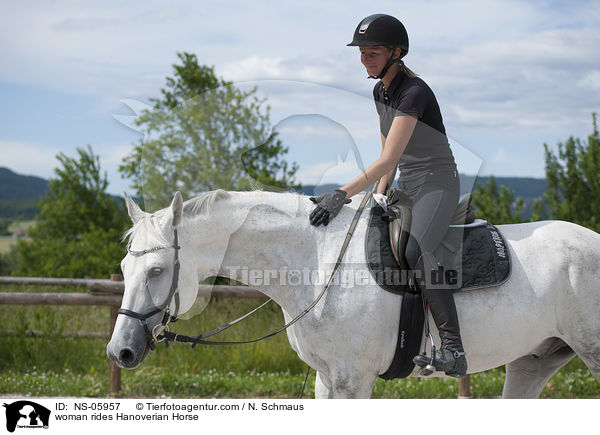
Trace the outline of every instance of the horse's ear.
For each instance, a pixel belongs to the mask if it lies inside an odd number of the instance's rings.
[[[124,192],[125,199],[128,213],[133,223],[136,224],[139,220],[143,218],[144,214],[140,207],[136,204],[134,200],[132,199]]]
[[[181,193],[177,191],[174,196],[172,203],[171,203],[172,223],[173,228],[177,227],[181,221],[183,212],[183,201]]]

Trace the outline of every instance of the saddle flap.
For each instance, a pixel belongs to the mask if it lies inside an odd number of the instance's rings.
[[[409,208],[400,205],[394,212],[399,215],[399,218],[391,220],[389,223],[390,241],[392,253],[397,263],[405,269],[409,268],[405,255],[405,250],[409,235],[412,217],[412,215]]]
[[[383,216],[389,223],[389,227],[390,243],[393,256],[397,263],[403,267],[408,268],[405,256],[405,249],[408,239],[410,231],[412,215],[412,203],[410,198],[402,191],[393,188],[388,191],[388,200],[387,211]],[[460,225],[472,223],[475,218],[475,214],[471,208],[471,194],[467,193],[460,197],[451,221],[451,225]],[[447,248],[453,252],[456,252],[456,248],[453,243],[446,242]]]
[[[409,197],[403,192],[397,189],[391,188],[388,193],[388,202],[387,211],[383,216],[389,223],[390,244],[393,256],[397,263],[405,269],[409,268],[405,255],[405,250],[409,235],[412,218],[412,203]]]

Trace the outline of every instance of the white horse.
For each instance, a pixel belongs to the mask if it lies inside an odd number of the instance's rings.
[[[279,303],[287,322],[308,307],[320,292],[336,259],[360,198],[345,207],[328,227],[309,225],[308,216],[315,205],[304,195],[261,192],[233,192],[215,191],[183,203],[180,194],[176,194],[170,207],[151,214],[143,212],[131,199],[127,198],[128,211],[134,225],[128,233],[132,251],[151,251],[139,256],[128,255],[122,260],[125,288],[122,308],[144,313],[154,307],[148,295],[159,294],[166,299],[174,275],[173,230],[178,229],[180,270],[177,282],[180,299],[179,314],[188,311],[198,295],[198,281],[214,275],[227,276],[255,287]],[[537,398],[550,377],[577,353],[596,378],[600,379],[600,235],[576,224],[559,221],[541,222],[497,226],[507,243],[512,263],[512,275],[502,286],[458,293],[455,298],[470,374],[506,365],[505,398]],[[396,348],[401,297],[382,290],[370,278],[364,256],[364,242],[369,213],[365,209],[338,273],[341,279],[331,287],[313,310],[287,330],[289,342],[300,358],[317,371],[316,398],[369,398],[377,376],[388,369]],[[121,367],[136,368],[147,356],[150,344],[138,319],[120,314],[107,349],[107,355]],[[161,311],[146,320],[150,330],[164,318]],[[430,319],[437,347],[438,335]],[[170,312],[175,310],[175,301],[170,301]],[[157,245],[169,248],[153,250]],[[416,368],[410,376],[419,376]],[[433,376],[446,376],[438,372]]]

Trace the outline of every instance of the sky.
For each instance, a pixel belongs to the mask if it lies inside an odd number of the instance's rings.
[[[359,21],[367,15],[386,12],[402,20],[410,36],[410,50],[404,62],[431,86],[437,98],[460,173],[470,174],[530,177],[544,177],[543,143],[553,147],[572,136],[584,139],[592,132],[592,113],[600,110],[600,1],[562,1],[461,0],[412,2],[404,1],[305,1],[301,2],[237,1],[114,1],[90,2],[57,0],[50,2],[1,2],[0,15],[0,165],[22,174],[52,177],[59,151],[75,157],[77,147],[92,146],[108,175],[110,193],[130,192],[129,181],[121,178],[117,166],[145,136],[131,127],[133,116],[158,96],[181,51],[195,53],[200,63],[214,67],[216,74],[243,90],[255,86],[271,107],[271,124],[289,150],[287,158],[300,164],[296,179],[304,184],[335,182],[344,185],[378,157],[381,149],[376,111],[371,97],[375,81],[367,78],[356,47],[346,47]]]

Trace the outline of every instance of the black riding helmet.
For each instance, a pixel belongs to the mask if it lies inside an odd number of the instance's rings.
[[[397,18],[384,14],[374,14],[363,19],[358,25],[354,33],[353,40],[346,46],[393,46],[392,55],[378,76],[369,76],[369,78],[374,78],[379,79],[383,77],[393,63],[403,58],[409,52],[409,41],[407,32],[403,24]],[[401,49],[401,53],[398,58],[392,59],[397,47]]]

